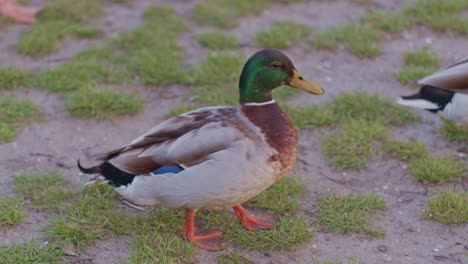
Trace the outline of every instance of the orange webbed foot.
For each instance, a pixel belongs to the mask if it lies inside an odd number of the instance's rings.
[[[195,235],[196,228],[194,225],[194,220],[195,214],[194,210],[188,209],[186,211],[186,217],[185,236],[186,240],[200,248],[211,251],[218,251],[223,249],[221,247],[211,246],[201,242],[206,241],[207,241],[215,239],[220,238],[222,234],[221,232],[214,232],[204,235]]]
[[[204,241],[208,241],[214,239],[220,238],[222,234],[221,232],[212,232],[212,233],[204,235],[192,235],[194,236],[187,235],[186,237],[187,241],[188,241],[200,248],[211,251],[218,251],[222,249],[221,247],[211,246],[200,242]]]
[[[248,215],[248,214],[244,208],[240,205],[237,205],[233,207],[235,213],[234,217],[235,219],[239,218],[243,227],[248,230],[251,231],[256,231],[263,228],[266,229],[270,229],[276,227],[273,223],[277,220],[273,217],[256,217]]]

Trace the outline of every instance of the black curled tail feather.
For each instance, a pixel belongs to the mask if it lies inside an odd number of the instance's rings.
[[[78,159],[77,165],[81,172],[88,174],[99,174],[103,176],[108,182],[111,186],[115,187],[126,186],[132,182],[136,175],[137,174],[132,174],[124,171],[116,167],[110,163],[106,161],[99,165],[89,168],[83,168]]]
[[[100,166],[102,165],[98,165],[93,167],[87,168],[82,167],[79,160],[77,161],[77,165],[79,169],[82,173],[89,174],[101,174],[101,170]]]

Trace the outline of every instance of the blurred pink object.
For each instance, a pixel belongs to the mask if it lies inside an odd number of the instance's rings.
[[[13,0],[0,0],[0,15],[3,15],[12,18],[18,22],[21,23],[27,24],[31,24],[35,23],[36,18],[36,14],[38,10],[34,8],[24,7],[19,5]]]

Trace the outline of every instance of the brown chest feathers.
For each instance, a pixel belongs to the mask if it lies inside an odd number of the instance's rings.
[[[272,104],[258,105],[242,106],[241,110],[248,119],[254,124],[261,129],[262,133],[265,135],[267,143],[275,149],[278,153],[270,157],[270,161],[273,162],[279,161],[281,165],[281,173],[280,177],[290,169],[294,163],[296,158],[298,147],[298,136],[295,128],[287,116],[276,103],[270,103]]]

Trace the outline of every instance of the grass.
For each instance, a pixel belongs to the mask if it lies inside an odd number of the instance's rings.
[[[359,193],[351,193],[347,195],[339,195],[335,193],[329,193],[322,197],[318,204],[319,210],[316,216],[318,224],[327,232],[347,234],[356,233],[363,233],[373,237],[381,237],[385,234],[383,230],[373,228],[371,224],[371,216],[377,212],[385,209],[385,202],[381,197],[372,194],[366,195]]]
[[[60,172],[55,170],[46,170],[44,171],[35,171],[27,172],[14,176],[14,188],[15,192],[31,201],[36,208],[45,209],[60,209],[66,201],[72,199],[75,193],[70,189],[69,185]]]
[[[244,16],[261,14],[268,4],[268,0],[261,0],[253,2],[246,0],[242,0],[234,2],[227,0],[208,0],[196,5],[193,10],[192,19],[197,23],[201,25],[207,25],[222,28],[232,28],[238,25],[240,18]]]
[[[36,240],[32,240],[24,243],[8,246],[0,246],[0,263],[6,264],[29,263],[63,263],[65,254],[64,250],[60,247],[54,244],[42,243]]]
[[[468,34],[468,19],[464,18],[466,19],[460,19],[457,23],[453,25],[453,30],[459,34],[463,36],[467,36]]]
[[[66,36],[73,35],[87,38],[96,36],[99,30],[88,26],[89,21],[101,15],[103,12],[100,4],[94,1],[84,0],[77,0],[70,4],[67,0],[57,0],[47,3],[38,14],[38,22],[21,33],[15,48],[19,52],[25,55],[35,57],[49,54],[55,51],[61,47],[60,43]]]
[[[209,54],[205,61],[195,67],[193,75],[194,77],[193,83],[196,85],[219,85],[228,83],[232,83],[237,81],[245,61],[243,57],[236,54],[222,54],[212,53],[214,54]]]
[[[383,97],[376,94],[369,94],[363,91],[356,91],[352,92],[342,93],[334,99],[333,105],[335,118],[339,121],[346,121],[350,119],[363,119],[370,122],[378,122],[387,125],[401,125],[419,120],[416,116],[406,109],[395,104],[386,97]]]
[[[395,78],[404,84],[408,84],[429,74],[436,70],[440,61],[440,57],[433,51],[427,47],[422,48],[422,49],[410,52],[404,53],[404,66],[395,74]]]
[[[311,29],[309,26],[291,21],[278,21],[273,24],[270,28],[263,31],[257,32],[253,40],[256,46],[262,47],[285,48],[289,47],[301,41],[306,39],[311,33]]]
[[[375,28],[385,32],[398,33],[404,30],[409,28],[412,24],[410,17],[404,15],[404,14],[392,11],[386,10],[376,10],[371,13],[366,14],[364,18],[364,22],[369,24]]]
[[[275,212],[279,218],[274,229],[262,230],[255,232],[251,232],[244,230],[238,221],[233,222],[231,216],[225,211],[219,212],[211,211],[199,213],[198,218],[205,223],[204,227],[223,231],[223,240],[242,247],[258,251],[271,250],[288,251],[296,249],[307,241],[313,236],[313,232],[309,228],[308,218],[297,214],[300,206],[300,200],[301,196],[304,192],[305,188],[297,177],[284,177],[283,179],[255,198],[247,202],[248,212],[252,208],[260,208]],[[277,203],[276,205],[272,201]]]
[[[22,100],[15,97],[5,96],[0,96],[0,116],[2,117],[0,120],[0,143],[12,141],[18,132],[20,128],[30,123],[31,122],[39,120],[41,116],[39,108],[36,104],[28,100]]]
[[[24,219],[24,203],[21,199],[4,196],[0,197],[0,229],[3,227],[10,227],[20,224]]]
[[[287,114],[290,119],[297,128],[310,128],[319,127],[331,124],[337,121],[334,114],[334,109],[332,105],[319,106],[315,105],[310,105],[302,107],[296,107],[294,108],[282,103],[281,107]]]
[[[468,191],[461,192],[445,191],[441,191],[434,197],[430,198],[427,203],[426,208],[424,212],[424,217],[429,220],[434,220],[445,223],[450,224],[459,224],[468,223]]]
[[[382,32],[368,25],[352,24],[347,24],[334,27],[313,37],[312,43],[316,48],[321,49],[336,50],[339,43],[344,43],[353,54],[360,58],[374,58],[380,54],[380,48],[378,47],[378,43],[383,36]]]
[[[171,235],[154,233],[155,234],[141,234],[135,237],[130,244],[131,255],[128,263],[134,264],[143,263],[167,263],[190,262],[195,255],[196,251],[195,246],[186,242],[179,236],[172,234]]]
[[[41,70],[36,75],[36,85],[40,88],[55,92],[68,92],[77,90],[81,88],[86,88],[97,83],[108,84],[116,84],[126,82],[130,77],[130,73],[123,66],[118,64],[118,59],[112,53],[112,51],[103,47],[100,48],[94,47],[77,54],[74,58],[55,68]]]
[[[130,70],[134,74],[138,76],[143,84],[150,85],[158,85],[172,83],[183,83],[187,82],[187,77],[183,67],[183,58],[182,49],[177,42],[177,38],[186,28],[184,22],[177,17],[173,9],[167,6],[154,4],[149,7],[144,13],[144,24],[130,31],[123,33],[112,41],[112,46],[120,50],[122,53],[120,57],[122,61]]]
[[[280,218],[276,224],[276,228],[269,230],[260,230],[255,232],[251,232],[238,228],[229,235],[229,241],[244,247],[255,250],[264,251],[268,250],[289,251],[296,249],[305,243],[313,236],[313,232],[309,230],[309,224],[306,217],[299,215],[292,215],[294,216]]]
[[[28,86],[31,83],[32,73],[26,70],[24,70],[18,67],[1,67],[0,70],[0,91],[5,90],[16,89],[16,88]]]
[[[144,100],[139,97],[129,93],[121,92],[108,89],[101,90],[97,90],[89,88],[81,88],[81,89],[71,94],[66,101],[66,107],[72,117],[77,117],[99,119],[99,120],[108,119],[118,116],[129,115],[129,116],[134,115],[140,111],[144,106]]]
[[[452,155],[449,154],[444,156],[439,157],[435,157],[429,156],[418,159],[410,160],[408,164],[407,164],[410,171],[417,180],[425,184],[431,183],[436,184],[453,181],[460,177],[467,177],[468,167],[466,163],[457,159]]]
[[[441,130],[445,137],[448,141],[455,141],[466,142],[468,139],[468,127],[460,126],[458,126],[452,121],[447,120],[442,118],[443,126]]]
[[[239,43],[235,37],[221,32],[208,32],[206,33],[202,33],[197,35],[197,39],[200,44],[204,47],[210,50],[232,49],[237,48],[239,47]]]
[[[263,209],[280,214],[284,214],[288,212],[297,212],[300,208],[300,203],[301,197],[306,191],[305,187],[297,175],[292,177],[284,177],[278,182],[272,186],[266,191],[257,196],[249,201],[248,200],[248,205],[252,207],[262,208]]]
[[[309,106],[292,108],[286,105],[282,106],[295,125],[299,128],[305,128],[318,127],[335,124],[342,124],[343,127],[340,126],[322,139],[322,149],[333,167],[349,170],[361,170],[379,151],[379,141],[383,140],[388,126],[396,126],[411,122],[417,121],[418,117],[413,114],[408,110],[396,105],[387,98],[376,95],[369,94],[363,91],[355,91],[353,92],[343,93],[336,97],[334,102],[320,106],[313,105]]]
[[[62,216],[44,228],[43,233],[48,237],[58,242],[65,244],[72,244],[78,248],[81,249],[88,245],[92,242],[106,234],[106,229],[104,228],[108,222],[108,215],[116,216],[108,213],[115,209],[114,202],[116,193],[108,186],[95,184],[88,187],[82,191],[80,199],[67,206],[61,208]],[[118,221],[126,222],[119,218]]]
[[[331,166],[346,170],[360,170],[374,157],[378,154],[379,150],[376,145],[376,141],[383,138],[386,132],[386,127],[376,122],[369,122],[357,119],[351,119],[344,124],[342,129],[330,132],[322,141],[322,149],[328,160]]]
[[[252,264],[255,262],[253,262],[242,254],[242,253],[237,251],[231,250],[219,254],[217,258],[220,264]]]
[[[364,91],[355,91],[342,93],[336,97],[333,103],[320,106],[314,105],[292,108],[282,104],[282,107],[286,112],[293,122],[299,128],[305,128],[318,127],[346,121],[352,119],[359,119],[371,122],[378,122],[387,125],[402,125],[411,122],[417,121],[418,117],[413,114],[408,110],[395,104],[387,98],[374,94],[370,94]]]
[[[468,3],[463,0],[449,0],[441,2],[436,0],[420,0],[416,3],[406,6],[405,15],[413,18],[416,23],[427,26],[434,30],[439,31],[446,31],[451,29],[460,22],[458,16],[464,9],[465,11],[468,7]]]
[[[405,161],[424,158],[430,156],[429,150],[426,147],[422,142],[418,140],[414,141],[405,141],[407,142],[391,139],[386,139],[383,143],[383,149],[388,152],[391,153],[398,158]]]

